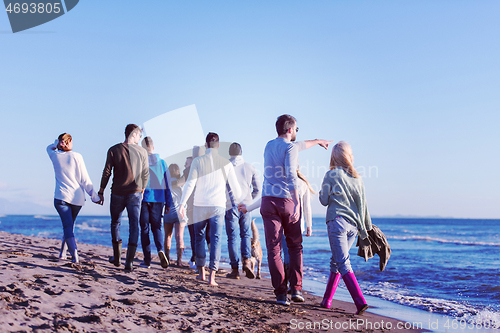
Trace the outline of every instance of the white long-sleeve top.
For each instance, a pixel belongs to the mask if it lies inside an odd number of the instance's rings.
[[[81,154],[71,151],[63,151],[57,150],[57,144],[55,143],[47,146],[47,152],[53,164],[56,182],[54,197],[56,199],[62,200],[72,205],[83,206],[85,202],[85,191],[90,196],[93,202],[99,201],[99,197],[96,191],[94,190],[93,185],[90,179]]]
[[[312,228],[312,220],[311,197],[311,193],[307,184],[303,180],[299,178],[298,183],[298,189],[301,205],[301,229],[302,233],[306,231],[305,227]],[[246,206],[248,213],[260,207],[261,205],[261,198],[260,198],[250,205]]]
[[[243,156],[234,156],[229,159],[233,165],[236,176],[242,192],[242,197],[241,199],[243,204],[248,205],[252,203],[255,198],[259,196],[260,192],[260,185],[256,170],[252,165],[244,161]]]
[[[238,183],[233,166],[229,160],[219,155],[217,149],[213,148],[209,148],[204,155],[195,158],[192,162],[189,174],[182,194],[181,205],[184,206],[195,187],[194,200],[194,206],[213,207],[226,207],[226,176],[234,198],[237,204],[241,202],[241,198],[242,192]]]

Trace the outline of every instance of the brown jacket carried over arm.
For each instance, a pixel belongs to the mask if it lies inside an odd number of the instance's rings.
[[[391,254],[391,250],[389,245],[385,236],[380,229],[376,226],[372,224],[372,230],[368,230],[368,238],[363,240],[359,236],[357,241],[358,251],[358,256],[365,258],[365,262],[370,258],[374,257],[375,254],[378,254],[380,258],[380,264],[379,262],[380,271],[384,270],[386,266]]]

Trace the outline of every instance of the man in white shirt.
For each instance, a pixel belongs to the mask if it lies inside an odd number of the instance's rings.
[[[218,269],[221,253],[221,238],[224,221],[224,216],[226,208],[226,184],[228,184],[237,205],[241,196],[241,191],[234,170],[233,166],[229,161],[218,154],[219,140],[219,136],[215,133],[210,132],[207,136],[205,146],[207,149],[205,154],[194,159],[191,166],[188,178],[186,182],[180,205],[179,214],[183,219],[185,216],[185,205],[195,186],[193,217],[195,229],[196,255],[196,263],[199,273],[197,278],[201,280],[205,280],[205,263],[206,259],[205,240],[205,232],[208,224],[210,227],[210,252],[209,275],[208,284],[215,286],[219,285],[215,282],[215,274]]]
[[[227,276],[228,278],[239,279],[239,275],[238,268],[239,264],[238,247],[238,230],[241,240],[241,252],[242,266],[247,278],[255,279],[255,275],[251,267],[251,213],[245,213],[238,211],[237,207],[228,207],[225,216],[226,231],[228,239],[228,249],[232,271]],[[238,182],[242,191],[242,204],[249,205],[260,195],[260,187],[259,182],[255,168],[250,164],[244,161],[242,154],[242,149],[239,143],[234,142],[230,146],[229,150],[230,160],[234,167]]]

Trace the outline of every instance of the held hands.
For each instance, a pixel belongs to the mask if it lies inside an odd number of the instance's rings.
[[[99,205],[103,205],[104,201],[104,197],[103,193],[98,193],[99,199],[99,201],[93,202]]]
[[[165,215],[169,214],[170,210],[170,207],[166,204],[165,203],[165,208],[164,213]]]
[[[244,214],[246,214],[248,212],[247,208],[245,204],[239,204],[238,207],[238,211],[239,211]]]

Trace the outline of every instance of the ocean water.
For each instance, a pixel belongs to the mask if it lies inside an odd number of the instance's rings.
[[[351,249],[351,263],[364,294],[372,300],[380,300],[378,307],[384,307],[384,301],[397,310],[386,310],[396,313],[415,312],[442,316],[438,332],[485,332],[493,328],[500,328],[500,220],[448,219],[423,219],[373,218],[373,223],[381,229],[387,237],[392,250],[392,255],[384,272],[380,272],[378,256],[366,261],[357,255],[357,247]],[[304,238],[304,289],[309,287],[321,295],[329,275],[330,250],[324,218],[313,218],[313,236]],[[0,217],[0,230],[20,234],[52,238],[62,238],[62,226],[58,216],[9,215]],[[78,242],[110,246],[109,216],[78,216],[75,231]],[[264,255],[263,271],[267,271],[266,253],[262,219],[256,218]],[[223,236],[222,263],[229,264],[226,238]],[[122,232],[125,248],[128,236],[128,221],[123,217]],[[184,237],[187,250],[183,260],[187,260],[190,253],[189,233],[186,229]],[[341,282],[340,290],[335,296],[351,301]],[[451,321],[446,325],[446,318],[456,321],[452,328]]]

